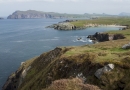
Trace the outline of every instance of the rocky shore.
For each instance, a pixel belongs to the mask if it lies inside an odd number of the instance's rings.
[[[55,24],[45,27],[48,28],[53,28],[57,30],[79,30],[87,28],[85,27],[78,27],[68,22],[63,22],[61,23]]]
[[[80,20],[65,20],[67,21],[59,22],[59,23],[48,26],[45,28],[53,28],[57,30],[80,30],[92,27],[117,27],[121,29],[119,30],[124,30],[129,29],[129,26],[127,25],[123,25],[109,24],[94,24],[90,23],[78,25],[79,24],[81,23],[76,24],[72,24],[79,21]]]
[[[101,42],[106,41],[115,40],[120,39],[124,39],[126,37],[122,34],[115,34],[101,33],[97,32],[93,35],[90,35],[86,38],[90,38],[90,40]]]
[[[48,26],[45,28],[53,28],[57,30],[79,30],[87,28],[86,27],[86,26],[81,27],[77,27],[76,25],[70,23],[70,22],[74,22],[79,20],[65,20],[67,21],[59,22],[59,23]]]

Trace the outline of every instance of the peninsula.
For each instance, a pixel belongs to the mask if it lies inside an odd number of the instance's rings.
[[[10,75],[2,89],[3,90],[129,90],[130,86],[130,29],[128,27],[124,30],[123,30],[104,32],[110,35],[120,35],[124,38],[112,39],[107,41],[103,41],[92,45],[74,46],[66,47],[56,47],[55,49],[48,52],[44,53],[39,56],[26,61],[21,63],[21,65],[18,70]],[[108,19],[98,20],[92,21],[94,20],[89,20],[87,21],[88,23],[104,25],[109,24],[109,25],[113,24],[122,25],[130,25],[130,18],[122,18],[118,19],[114,18]],[[75,26],[84,26],[84,24],[87,24],[85,19],[81,22],[85,22],[80,24],[78,20],[70,23],[75,24]],[[95,34],[95,37],[99,35]]]
[[[53,28],[57,30],[81,30],[91,27],[119,27],[123,29],[127,29],[130,28],[130,24],[126,23],[130,20],[129,18],[119,18],[121,17],[115,18],[106,18],[100,17],[102,18],[93,19],[79,20],[68,20],[61,22],[59,22],[59,23],[48,26],[46,27],[49,28]],[[125,22],[120,22],[123,21]]]

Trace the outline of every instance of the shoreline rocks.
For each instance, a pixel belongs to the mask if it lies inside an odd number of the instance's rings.
[[[79,30],[87,28],[85,27],[77,27],[74,25],[68,22],[62,22],[60,23],[51,25],[46,27],[47,28],[53,28],[57,30]]]
[[[104,33],[100,33],[96,32],[94,35],[90,35],[86,38],[89,38],[91,40],[100,42],[107,41],[120,39],[124,39],[125,38],[123,34],[112,34]]]

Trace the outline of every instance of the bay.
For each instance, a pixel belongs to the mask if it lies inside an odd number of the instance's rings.
[[[45,28],[46,26],[66,20],[64,19],[21,19],[15,20],[3,19],[5,20],[0,20],[0,90],[6,81],[8,77],[11,73],[16,71],[22,62],[27,60],[36,56],[38,56],[44,52],[50,51],[56,47],[61,46],[77,46],[81,45],[92,44],[92,42],[88,39],[86,38],[87,36],[95,33],[96,32],[102,32],[112,30],[119,30],[119,28],[109,27],[104,27],[88,28],[84,30],[68,31],[61,31],[55,30],[51,28]],[[77,38],[82,38],[81,40],[77,40]]]

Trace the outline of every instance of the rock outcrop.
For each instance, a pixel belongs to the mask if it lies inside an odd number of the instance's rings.
[[[3,90],[17,90],[18,88],[22,83],[24,79],[27,74],[28,70],[32,67],[30,66],[29,65],[26,69],[24,66],[24,64],[27,64],[25,63],[23,64],[22,65],[16,72],[15,72],[10,75],[7,80],[2,89]]]
[[[124,45],[123,44],[122,49],[130,49],[130,43]]]
[[[99,69],[95,72],[95,76],[99,79],[100,79],[103,73],[109,72],[114,69],[114,64],[109,64],[105,66],[104,67]]]
[[[123,34],[112,34],[104,33],[100,33],[96,32],[94,35],[90,35],[86,38],[90,38],[90,40],[94,40],[100,42],[107,41],[120,39],[124,39],[125,38]]]
[[[88,28],[86,26],[80,27],[78,27],[68,22],[73,22],[71,21],[65,21],[63,22],[59,22],[61,23],[51,25],[46,27],[47,28],[53,28],[57,30],[80,30]]]
[[[45,28],[53,28],[57,30],[76,30],[76,26],[74,26],[74,25],[67,22],[63,22],[65,23],[61,23],[50,25],[52,26],[48,26]]]
[[[18,86],[19,86],[20,82],[21,73],[23,72],[23,68],[19,68],[19,70],[18,70],[14,73],[9,76],[7,80],[2,89],[3,90],[17,90]]]

